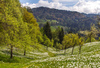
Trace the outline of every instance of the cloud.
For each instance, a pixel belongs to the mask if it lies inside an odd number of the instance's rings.
[[[80,1],[72,7],[68,8],[70,9],[68,10],[81,12],[84,13],[88,13],[86,14],[91,13],[97,13],[95,14],[100,13],[100,1],[88,1],[82,0],[84,1]]]
[[[23,6],[27,6],[31,8],[33,8],[37,7],[36,4],[32,3],[34,4],[29,4],[28,2],[24,4],[21,5]]]
[[[46,7],[59,9],[63,9],[68,8],[61,3],[59,2],[50,2],[42,0],[40,0],[38,3],[34,4],[35,3],[31,4],[27,3],[21,5],[26,6],[28,6],[32,8],[34,8],[42,6]]]
[[[74,2],[79,0],[53,0],[51,1],[58,2]]]
[[[100,1],[98,0],[97,1],[91,0],[80,0],[73,6],[69,7],[64,4],[61,2],[59,1],[64,1],[62,2],[66,1],[67,4],[67,1],[71,1],[69,2],[74,1],[78,1],[76,0],[52,0],[52,2],[48,2],[48,0],[40,0],[38,1],[40,2],[31,4],[27,3],[21,5],[26,6],[28,6],[32,8],[34,8],[42,6],[46,7],[59,9],[66,10],[75,11],[83,13],[88,13],[86,14],[91,13],[97,13],[95,14],[100,13]]]

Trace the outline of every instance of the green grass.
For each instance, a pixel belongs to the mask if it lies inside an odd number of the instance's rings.
[[[70,48],[66,50],[66,54],[64,54],[64,50],[56,51],[56,49],[54,48],[50,48],[49,46],[48,50],[49,51],[47,51],[45,46],[38,44],[40,45],[36,45],[40,48],[36,49],[38,48],[34,48],[34,50],[30,52],[31,51],[27,52],[26,56],[23,56],[23,52],[21,51],[16,51],[15,49],[14,54],[14,55],[13,59],[8,58],[10,57],[9,53],[10,53],[8,48],[0,47],[0,68],[100,68],[100,43],[93,43],[89,44],[90,43],[86,44],[82,47],[81,53],[79,56],[78,52],[79,54],[79,48],[77,45],[74,50],[74,54],[72,56],[71,54],[72,48]]]
[[[10,56],[5,54],[1,54],[0,52],[0,68],[19,68],[17,67],[22,68],[24,66],[22,65],[28,62],[32,60],[31,59],[24,57],[26,58],[22,57],[18,57],[14,56],[11,60],[10,57]]]
[[[51,52],[48,52],[48,55],[51,57],[53,57],[57,55]]]
[[[92,44],[87,44],[82,47],[82,51],[80,55],[77,53],[79,53],[78,48],[80,47],[77,47],[79,46],[75,47],[74,51],[74,55],[69,55],[71,54],[71,50],[73,49],[70,48],[66,50],[66,55],[62,54],[65,52],[63,51],[56,53],[55,51],[55,54],[61,54],[54,57],[52,57],[45,59],[41,60],[41,62],[34,62],[32,66],[28,67],[31,68],[38,68],[36,67],[43,68],[100,68],[100,43],[98,44],[95,43],[94,46],[92,42]],[[47,61],[44,61],[45,60]]]

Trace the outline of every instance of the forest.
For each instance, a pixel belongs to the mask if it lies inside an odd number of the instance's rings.
[[[36,8],[32,8],[32,9],[31,11],[29,7],[28,10],[28,11],[32,13],[33,13],[33,14],[36,18],[38,23],[39,23],[40,28],[44,25],[46,21],[49,21],[51,24],[50,25],[55,28],[57,28],[54,26],[63,26],[65,33],[69,33],[66,31],[70,31],[70,30],[74,32],[75,33],[76,33],[81,30],[83,31],[84,30],[90,30],[91,24],[95,24],[96,26],[97,20],[97,16],[100,16],[100,15],[96,14],[89,14],[81,13],[73,11],[61,10],[55,9],[44,7],[38,7]]]
[[[69,28],[66,32],[63,26],[67,24],[63,22],[67,22],[69,21],[68,20],[64,21],[64,20],[60,18],[59,20],[52,17],[49,17],[47,14],[48,19],[52,18],[53,19],[57,20],[61,23],[55,24],[51,23],[51,21],[44,21],[44,22],[42,27],[40,28],[38,23],[43,21],[39,20],[39,19],[37,20],[34,15],[36,15],[39,13],[35,14],[31,11],[36,11],[33,9],[28,8],[30,7],[24,7],[20,4],[19,0],[0,0],[0,68],[41,68],[41,67],[45,68],[49,67],[54,68],[64,68],[62,67],[68,68],[72,66],[73,68],[78,67],[76,68],[81,68],[85,65],[90,68],[96,68],[100,67],[100,61],[99,57],[100,51],[100,36],[99,38],[100,32],[100,19],[98,15],[96,24],[90,24],[88,23],[93,22],[94,20],[93,18],[86,20],[86,19],[88,17],[84,17],[84,15],[81,16],[81,14],[77,15],[77,12],[75,12],[77,19],[73,16],[72,19],[69,15],[70,19],[69,17],[71,23],[68,25],[67,23],[68,28],[70,25],[70,30]],[[89,24],[89,27],[87,25],[87,28],[85,29],[80,28],[82,24],[85,22],[85,26],[87,24]],[[61,24],[61,26],[57,26],[55,30],[52,30],[51,26],[57,25]],[[73,23],[75,22],[74,20],[72,24],[71,20],[73,20],[71,19],[78,20],[78,22],[77,24]],[[80,20],[84,20],[85,19],[83,22],[79,24]],[[44,20],[44,17],[41,17],[42,20]],[[57,10],[54,10],[54,12],[57,12]],[[93,56],[91,57],[88,59],[89,56]],[[53,11],[45,10],[51,12]],[[70,13],[69,11],[70,15],[73,15]],[[39,11],[40,13],[40,10],[36,10]],[[65,11],[61,12],[64,13]],[[56,14],[59,15],[59,14],[60,13]],[[94,66],[93,64],[94,62]]]

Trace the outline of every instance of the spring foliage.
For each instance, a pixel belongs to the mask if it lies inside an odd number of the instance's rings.
[[[73,53],[74,47],[80,45],[81,47],[84,43],[84,38],[80,37],[82,38],[79,38],[78,34],[73,34],[71,33],[66,35],[65,34],[64,39],[62,43],[64,47],[64,49],[66,49],[70,47],[72,47],[72,55]]]
[[[42,33],[41,35],[38,24],[37,25],[36,20],[33,15],[34,14],[29,13],[26,9],[27,8],[22,8],[20,3],[19,0],[0,0],[0,29],[1,27],[0,32],[0,37],[1,41],[0,39],[0,44],[9,45],[11,48],[11,59],[12,57],[13,51],[13,47],[23,48],[22,49],[24,50],[24,54],[27,53],[25,52],[31,48],[30,46],[31,44],[31,46],[37,44],[35,43],[39,43],[43,41],[42,37]]]

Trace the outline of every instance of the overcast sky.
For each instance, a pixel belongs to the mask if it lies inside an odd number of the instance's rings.
[[[92,13],[96,14],[100,13],[100,0],[20,0],[21,4],[24,6],[28,6],[32,8],[34,8],[42,6],[46,7],[59,9],[64,10],[77,11],[83,13],[88,13],[86,14]]]

